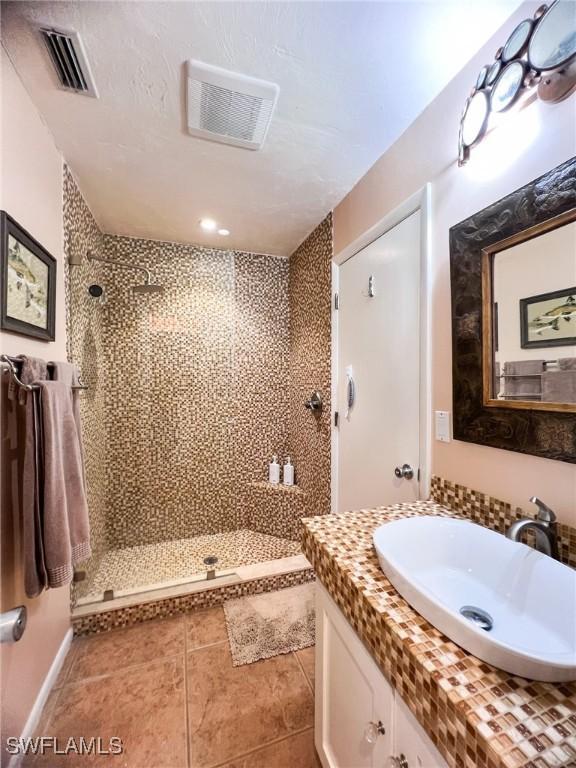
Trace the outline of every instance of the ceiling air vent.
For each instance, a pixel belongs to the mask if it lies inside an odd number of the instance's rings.
[[[191,135],[213,141],[255,150],[261,147],[265,139],[278,96],[279,88],[276,84],[246,76],[190,59],[187,63],[187,119],[188,131]]]
[[[56,71],[61,88],[67,90],[98,98],[98,94],[94,83],[79,34],[74,31],[43,27],[39,30],[46,45]]]

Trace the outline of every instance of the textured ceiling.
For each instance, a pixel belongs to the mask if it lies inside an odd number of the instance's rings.
[[[73,171],[96,218],[104,231],[148,238],[212,244],[283,255],[291,252],[519,5],[518,0],[406,2],[2,2],[2,40],[18,72]],[[195,139],[185,133],[184,63],[190,57],[279,83],[280,97],[264,149],[254,152]],[[80,31],[100,96],[98,100],[59,91],[47,55],[34,30],[33,23],[51,24]],[[225,239],[203,233],[197,223],[202,216],[211,216],[233,233]],[[458,132],[451,124],[445,130]]]

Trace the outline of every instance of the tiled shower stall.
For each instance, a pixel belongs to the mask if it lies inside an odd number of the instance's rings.
[[[67,316],[70,359],[78,365],[87,390],[80,394],[93,554],[74,586],[74,600],[88,603],[101,598],[206,577],[205,557],[217,557],[216,571],[299,554],[300,518],[330,511],[330,344],[332,225],[329,216],[289,258],[102,234],[68,168],[64,173],[65,248],[69,260],[80,263],[67,265]],[[296,488],[272,488],[265,482],[268,462],[274,453],[294,459]],[[131,288],[141,280],[140,272],[86,259],[88,252],[150,269],[153,281],[164,287],[163,293],[137,294]],[[316,388],[322,392],[325,407],[319,416],[306,411],[303,403]],[[92,283],[103,287],[103,296],[93,298],[87,290]]]

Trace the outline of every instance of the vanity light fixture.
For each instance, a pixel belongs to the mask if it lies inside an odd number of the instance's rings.
[[[569,97],[576,89],[576,3],[571,0],[556,0],[550,5],[539,6],[532,19],[522,20],[512,32],[505,44],[496,52],[494,61],[481,68],[475,84],[465,104],[460,123],[458,157],[458,163],[461,167],[469,160],[471,148],[479,143],[490,128],[494,127],[499,115],[525,102],[532,93],[546,103],[556,103]]]

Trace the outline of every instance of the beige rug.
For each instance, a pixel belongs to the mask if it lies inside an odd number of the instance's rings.
[[[267,658],[297,650],[313,645],[315,641],[315,628],[314,581],[303,585],[272,592],[230,600],[224,603],[224,609],[231,652],[234,666],[248,664]]]

